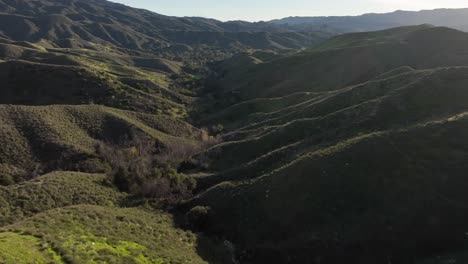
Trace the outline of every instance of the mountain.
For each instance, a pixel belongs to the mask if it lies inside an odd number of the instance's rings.
[[[124,49],[143,50],[162,53],[177,50],[181,48],[188,49],[203,46],[220,49],[240,49],[244,48],[275,49],[297,48],[316,43],[324,38],[328,34],[309,32],[299,32],[268,23],[229,22],[225,23],[211,19],[197,18],[180,18],[164,16],[144,10],[132,8],[123,5],[101,0],[96,1],[78,0],[63,0],[57,1],[35,0],[23,0],[17,1],[1,0],[0,7],[0,37],[7,38],[12,40],[34,42],[45,41],[57,47],[68,48],[75,48],[84,47],[91,49],[95,44],[106,45],[114,45]]]
[[[447,66],[464,66],[467,62],[466,50],[465,46],[468,42],[468,34],[452,29],[422,25],[370,33],[354,33],[333,38],[312,49],[263,63],[250,63],[241,68],[236,65],[239,55],[218,65],[218,73],[213,84],[216,88],[220,98],[225,98],[224,94],[233,94],[241,100],[269,97],[277,97],[299,92],[313,92],[317,93],[335,90],[344,86],[355,85],[365,82],[389,71],[403,66],[407,66],[417,69],[424,69]]]
[[[275,50],[290,49],[283,46],[271,45],[270,37],[294,48],[299,34],[284,32],[285,40],[273,30],[269,32],[226,31],[210,19],[177,19],[104,1],[19,1],[1,0],[0,5],[0,188],[0,263],[205,263],[232,256],[220,241],[180,228],[176,218],[167,212],[181,199],[192,193],[194,181],[189,171],[189,157],[216,140],[205,131],[189,124],[189,116],[198,99],[197,88],[207,61],[223,58],[236,51],[263,45]],[[190,36],[199,34],[204,36],[196,41]]]
[[[466,196],[460,186],[464,186],[464,159],[468,154],[464,135],[466,127],[468,68],[467,54],[468,34],[453,29],[423,25],[366,33],[354,33],[335,37],[314,48],[268,61],[255,60],[255,54],[243,54],[219,64],[210,86],[214,98],[231,98],[220,103],[220,109],[204,116],[204,122],[222,125],[227,132],[223,136],[223,143],[208,149],[204,155],[209,157],[212,174],[199,179],[199,194],[184,204],[185,208],[209,208],[204,231],[225,235],[242,249],[238,254],[242,263],[389,263],[439,263],[443,259],[453,259],[463,262],[466,249],[464,234],[467,210],[461,205]],[[238,68],[239,61],[244,61],[244,67]]]
[[[338,19],[329,25],[232,22],[221,22],[213,19],[170,17],[101,0],[0,0],[0,263],[304,263],[415,264],[466,263],[468,219],[465,170],[468,153],[468,34],[460,30],[464,20],[453,14],[465,10],[443,10],[414,13],[397,12],[388,16],[401,15],[402,24],[391,24],[385,15],[367,15],[369,23],[353,22],[355,18]],[[456,28],[436,26],[436,12],[448,12],[450,19],[440,15],[438,20]],[[417,22],[427,16],[434,20]]]
[[[464,31],[468,31],[468,23],[465,18],[468,14],[468,9],[435,9],[437,10],[409,11],[397,11],[390,13],[377,14],[373,13],[359,16],[350,16],[310,17],[291,17],[270,21],[271,23],[279,25],[286,25],[291,28],[312,29],[326,31],[343,33],[369,31],[380,30],[397,27],[413,25],[428,24],[449,27]]]

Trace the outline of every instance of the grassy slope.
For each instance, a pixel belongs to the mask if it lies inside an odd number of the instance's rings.
[[[468,57],[464,49],[468,43],[468,34],[448,28],[428,28],[411,32],[402,39],[392,40],[368,46],[351,47],[336,49],[306,51],[264,63],[250,65],[239,69],[235,67],[231,68],[224,65],[220,72],[221,77],[216,82],[218,89],[228,94],[235,94],[239,101],[255,99],[261,97],[276,97],[298,92],[320,92],[340,89],[346,86],[358,84],[369,80],[396,68],[407,66],[417,69],[423,69],[447,66],[462,66],[468,64]]]
[[[0,199],[1,203],[0,220],[0,225],[10,224],[38,213],[44,212],[48,210],[67,206],[84,204],[110,206],[118,206],[127,195],[114,188],[104,186],[105,175],[99,174],[90,174],[74,172],[53,172],[48,174],[27,182],[15,185],[0,187]]]
[[[54,172],[24,183],[0,188],[0,260],[9,263],[202,263],[206,263],[197,253],[201,246],[199,242],[203,237],[176,228],[172,217],[166,213],[139,208],[120,208],[127,195],[114,188],[103,185],[105,176],[101,174],[91,174],[71,172]]]
[[[319,50],[336,49],[354,47],[363,46],[367,46],[389,42],[404,41],[407,36],[414,32],[420,30],[429,29],[432,27],[429,25],[420,25],[418,26],[413,26],[394,28],[386,30],[371,32],[365,32],[345,34],[336,36],[310,49],[313,50]]]
[[[354,138],[310,153],[277,170],[265,174],[252,180],[221,184],[200,195],[190,204],[207,205],[213,209],[210,231],[227,234],[252,252],[246,263],[279,259],[283,262],[290,261],[311,261],[316,257],[321,257],[325,263],[335,263],[347,259],[347,263],[382,263],[386,258],[398,263],[408,263],[412,258],[463,246],[468,212],[462,201],[466,199],[464,174],[468,145],[464,137],[468,127],[468,121],[466,113],[440,121],[420,125],[403,130],[374,133]]]
[[[10,226],[3,227],[0,236],[4,236],[9,241],[13,242],[19,239],[32,239],[31,247],[23,250],[28,254],[41,254],[44,259],[51,261],[51,251],[56,255],[56,263],[170,263],[206,263],[196,254],[197,244],[197,237],[193,234],[173,227],[172,217],[164,213],[158,213],[135,208],[123,209],[108,207],[84,205],[61,208],[45,212]],[[2,248],[2,253],[13,258],[17,253],[7,243]],[[28,263],[26,258],[16,256],[16,263]]]
[[[331,94],[322,96],[319,100],[313,99],[308,102],[289,107],[280,113],[274,113],[273,117],[266,115],[262,115],[257,124],[253,124],[227,135],[225,140],[231,140],[212,148],[210,152],[215,161],[213,165],[219,168],[232,168],[259,158],[269,153],[289,145],[297,143],[295,150],[296,155],[315,147],[316,148],[364,133],[380,130],[402,128],[415,123],[428,121],[434,118],[447,116],[466,110],[466,86],[468,75],[466,68],[452,68],[409,73],[383,80],[347,88]]]
[[[224,93],[214,94],[232,106],[205,119],[206,123],[224,123],[228,129],[237,129],[224,136],[227,142],[212,148],[208,153],[212,160],[212,167],[222,172],[200,179],[200,195],[184,206],[208,205],[212,208],[208,230],[235,242],[242,263],[283,262],[322,262],[378,263],[391,260],[401,263],[429,255],[426,251],[461,250],[467,225],[457,220],[465,219],[468,214],[460,202],[464,200],[463,162],[467,155],[465,142],[459,139],[468,131],[466,117],[450,117],[466,111],[468,69],[454,66],[468,66],[467,48],[468,35],[451,29],[418,27],[338,37],[316,49],[285,56],[273,54],[242,54],[222,64],[218,82]],[[141,35],[118,35],[119,28],[93,25],[93,34],[103,35],[107,42],[90,40],[95,42],[57,38],[71,23],[67,17],[51,17],[56,36],[50,35],[51,42],[31,43],[0,39],[1,67],[0,82],[9,83],[0,92],[1,103],[39,105],[45,106],[0,105],[0,144],[0,179],[12,177],[14,171],[34,168],[38,162],[49,169],[79,170],[98,161],[93,147],[97,141],[116,141],[134,128],[162,142],[193,143],[201,132],[183,121],[193,100],[191,92],[178,85],[171,77],[182,75],[182,80],[193,82],[196,77],[184,72],[183,64],[155,57],[142,51],[154,48],[155,43]],[[17,262],[20,252],[26,263],[33,258],[59,262],[202,263],[197,237],[192,233],[174,228],[172,217],[160,212],[149,212],[140,208],[119,208],[119,201],[126,196],[102,185],[102,175],[56,172],[22,184],[0,188],[0,203],[4,204],[2,214],[3,231],[0,235],[0,258]],[[204,42],[187,32],[184,36],[167,34],[175,41],[191,41],[196,45]],[[107,43],[124,43],[139,51],[112,47]],[[244,41],[255,41],[250,34],[236,34]],[[218,39],[217,33],[202,34],[209,39]],[[272,44],[284,49],[280,38]],[[35,19],[14,16],[21,22]],[[272,41],[262,42],[262,47],[271,47]],[[12,245],[28,245],[15,251]]]
[[[35,48],[25,48],[23,43],[9,41],[7,44],[0,44],[1,57],[11,60],[0,64],[1,72],[0,81],[7,84],[1,91],[1,103],[37,105],[60,104],[85,104],[94,103],[136,111],[151,113],[163,113],[173,115],[185,115],[186,107],[192,101],[191,97],[181,94],[178,87],[171,85],[171,74],[181,74],[181,64],[158,58],[153,55],[144,54],[130,55],[122,53],[115,49],[96,46],[96,50],[75,49]],[[22,78],[26,74],[29,78]]]
[[[194,68],[202,68],[198,63],[225,57],[235,51],[252,47],[279,50],[300,47],[324,38],[327,34],[308,34],[235,22],[229,23],[199,19],[175,19],[102,1],[73,0],[66,4],[55,1],[0,1],[0,103],[0,185],[7,185],[0,188],[0,263],[207,263],[199,255],[216,264],[219,254],[226,256],[226,247],[202,236],[178,229],[170,215],[140,208],[122,208],[122,200],[129,199],[126,194],[104,185],[105,175],[56,171],[63,170],[94,172],[107,170],[94,150],[97,142],[117,143],[135,130],[155,139],[162,145],[169,144],[176,146],[200,144],[201,131],[185,122],[194,101],[195,91],[190,89],[199,79]],[[273,52],[255,53],[263,62],[282,57]],[[35,173],[24,172],[52,172],[31,180]]]
[[[267,93],[282,82],[292,82],[284,86],[285,91],[299,91],[286,96],[271,98],[258,98],[241,102],[207,117],[210,122],[223,124],[230,132],[223,136],[226,142],[213,148],[209,152],[214,159],[213,166],[219,169],[230,169],[217,175],[203,179],[209,185],[226,179],[249,178],[291,161],[305,152],[319,148],[359,134],[380,130],[399,128],[466,110],[466,95],[465,90],[467,74],[466,68],[457,67],[423,70],[413,69],[451,65],[468,65],[463,54],[464,44],[467,40],[466,33],[444,28],[435,28],[420,26],[378,32],[344,35],[323,44],[341,45],[341,49],[305,52],[270,61],[240,68],[234,75],[246,77],[249,85],[245,87],[247,93]],[[368,56],[360,56],[360,54],[372,54],[371,62],[386,67],[377,67],[373,77],[358,85],[346,85],[346,79],[355,72],[361,75],[367,71]],[[349,38],[367,40],[369,35],[386,39],[386,43],[370,44],[364,47],[356,47],[348,42]],[[335,82],[336,88],[319,93],[310,93],[310,88],[303,86],[312,82],[320,83],[321,87],[328,82]],[[357,63],[362,62],[358,67],[350,65],[351,69],[338,63],[332,67],[326,66],[333,58],[334,53],[340,61]],[[229,65],[236,65],[232,62],[226,62],[222,66],[225,80],[230,78]],[[437,42],[440,37],[451,38],[453,42]],[[436,50],[424,59],[419,58],[430,50]],[[403,59],[399,57],[401,52],[413,54]],[[248,74],[256,75],[255,80],[248,80]],[[391,54],[396,44],[398,56]],[[281,78],[281,81],[271,84],[273,78]],[[420,45],[423,40],[434,45]],[[320,76],[314,74],[321,71],[328,71]],[[309,67],[302,67],[303,63],[314,64]],[[290,61],[288,67],[284,66],[284,61]],[[257,75],[259,71],[269,78]],[[414,68],[405,65],[410,61]],[[421,46],[419,50],[413,50],[417,45]],[[278,77],[284,73],[288,78]],[[339,77],[330,77],[334,74]]]
[[[420,263],[438,263],[444,261],[464,261],[466,245],[465,229],[468,212],[462,201],[466,200],[464,172],[468,146],[464,136],[468,128],[467,110],[468,58],[466,54],[467,34],[445,28],[419,28],[392,30],[396,35],[386,37],[387,31],[338,37],[318,49],[279,58],[266,62],[251,63],[239,69],[235,61],[221,65],[219,85],[228,91],[225,95],[233,105],[205,118],[211,122],[224,124],[229,132],[223,136],[225,142],[208,150],[214,172],[199,179],[199,196],[186,204],[186,210],[199,205],[211,207],[205,230],[231,238],[241,250],[237,255],[243,263],[275,262],[280,263]]]
[[[49,0],[35,1],[15,1],[1,0],[0,5],[0,36],[20,41],[36,42],[45,40],[57,46],[71,48],[90,48],[96,43],[104,45],[112,45],[122,48],[150,51],[157,53],[170,53],[180,54],[180,51],[199,49],[203,50],[222,49],[222,53],[251,48],[256,49],[284,49],[299,48],[316,43],[326,38],[331,34],[306,30],[296,31],[281,26],[265,23],[251,23],[239,21],[233,21],[225,23],[211,19],[197,18],[180,18],[164,16],[145,10],[128,7],[119,4],[103,1],[74,0],[70,2],[63,3]],[[206,53],[214,58],[214,53]]]
[[[0,109],[0,118],[2,126],[0,139],[2,146],[0,153],[0,163],[13,165],[20,168],[31,169],[37,163],[44,165],[47,169],[80,169],[80,162],[85,162],[96,158],[94,146],[101,141],[118,143],[124,137],[131,134],[134,129],[148,135],[163,144],[170,142],[181,144],[196,144],[195,136],[199,133],[197,129],[180,120],[164,116],[157,116],[126,111],[95,105],[69,106],[24,106],[2,105]]]
[[[207,244],[217,247],[208,239],[177,228],[171,216],[163,212],[138,208],[123,208],[123,201],[129,199],[127,194],[109,186],[106,175],[56,171],[31,180],[31,171],[45,172],[57,170],[100,172],[108,169],[95,152],[96,142],[120,144],[122,139],[138,131],[156,140],[161,145],[195,145],[199,143],[200,131],[185,121],[193,100],[193,93],[182,84],[195,78],[184,71],[187,64],[162,58],[147,52],[155,47],[136,37],[139,33],[113,27],[94,29],[94,35],[107,34],[105,42],[81,30],[64,16],[44,16],[40,19],[1,14],[0,21],[16,21],[15,27],[3,32],[0,38],[0,117],[0,185],[0,202],[0,262],[13,263],[206,263],[198,254],[202,254],[208,259],[212,258],[212,249],[199,252]],[[25,2],[25,5],[41,5],[41,2]],[[33,36],[45,36],[38,41]],[[18,12],[11,9],[7,12]]]
[[[36,263],[40,264],[51,263],[62,263],[61,257],[57,255],[54,251],[48,248],[44,248],[44,244],[41,244],[41,240],[33,236],[10,232],[2,232],[0,235],[0,250],[1,248],[0,259],[5,263]]]

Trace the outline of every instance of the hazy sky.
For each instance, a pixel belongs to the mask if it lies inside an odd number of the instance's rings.
[[[400,10],[414,10],[444,8],[455,8],[468,7],[468,0],[110,0],[112,1],[122,3],[130,6],[148,9],[161,14],[175,16],[198,16],[214,18],[225,21],[228,20],[242,20],[251,21],[268,20],[290,16],[318,16],[341,15],[358,15],[373,12],[379,13]]]

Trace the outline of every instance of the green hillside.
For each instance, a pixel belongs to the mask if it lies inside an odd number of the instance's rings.
[[[451,28],[420,25],[334,36],[306,27],[265,22],[219,21],[211,19],[170,17],[102,0],[0,0],[0,263],[184,263],[247,264],[252,263],[449,264],[466,263],[468,218],[465,172],[468,146],[468,34]]]
[[[436,70],[416,71],[381,80],[347,88],[319,96],[301,103],[291,105],[281,110],[269,113],[255,113],[246,118],[242,114],[239,118],[249,121],[248,125],[225,135],[226,142],[209,150],[215,159],[214,165],[224,168],[261,158],[266,154],[282,148],[291,144],[296,144],[294,154],[323,146],[360,134],[389,129],[402,128],[412,124],[423,122],[439,117],[444,117],[467,110],[466,105],[467,94],[465,89],[467,82],[468,72],[466,68],[445,68]]]
[[[224,37],[224,29],[212,24],[221,23],[206,20],[204,27],[198,22],[172,18],[103,1],[6,1],[0,1],[0,250],[0,263],[222,263],[233,255],[220,240],[180,229],[181,223],[166,211],[176,206],[179,200],[190,195],[195,184],[191,175],[183,172],[195,166],[189,156],[199,152],[214,139],[207,132],[188,123],[190,113],[194,110],[197,99],[198,81],[206,68],[201,64],[214,57],[224,58],[234,50],[259,45],[274,46],[268,42],[262,43],[262,33],[229,32],[241,41],[250,41],[231,48],[224,46],[237,41]],[[181,29],[209,32],[207,38],[201,40],[202,47],[190,47],[185,44],[190,39],[169,40],[170,33]],[[291,42],[278,34],[276,42],[283,42],[282,50],[302,45],[303,35],[291,33]],[[219,45],[227,48],[217,52],[203,46],[211,36],[226,42]],[[178,33],[170,38],[179,38]]]
[[[313,50],[317,50],[336,49],[354,47],[375,45],[376,44],[382,44],[392,42],[404,41],[407,36],[416,31],[430,28],[433,26],[427,25],[422,25],[418,26],[414,26],[402,27],[394,28],[386,30],[371,32],[350,33],[336,36],[315,47],[311,48]]]
[[[268,23],[251,23],[239,21],[223,22],[212,19],[198,18],[179,18],[167,16],[102,0],[97,1],[77,0],[62,2],[48,0],[34,1],[21,0],[17,1],[1,0],[0,5],[0,37],[21,41],[27,41],[31,42],[46,41],[52,45],[63,48],[92,48],[95,44],[110,45],[125,49],[144,51],[151,51],[156,53],[177,55],[182,50],[190,50],[223,49],[221,53],[232,52],[248,48],[259,49],[288,49],[301,48],[322,41],[331,34],[318,31],[298,30],[292,30],[285,27]],[[204,53],[214,59],[213,54]]]
[[[3,57],[9,60],[0,64],[1,73],[0,80],[7,85],[1,92],[1,103],[6,104],[46,105],[51,104],[103,104],[108,106],[150,113],[164,113],[170,115],[186,115],[187,107],[193,99],[191,94],[185,94],[180,85],[176,85],[171,78],[172,75],[183,75],[180,63],[170,61],[153,56],[148,57],[143,54],[135,55],[124,54],[114,49],[106,49],[97,45],[98,50],[68,49],[46,49],[39,46],[34,48],[25,48],[20,42],[8,42],[4,47]],[[23,78],[25,74],[29,78]],[[190,78],[187,74],[185,78]]]
[[[199,248],[206,244],[206,239],[190,232],[175,228],[173,218],[166,213],[140,208],[121,208],[127,198],[126,194],[120,192],[115,188],[104,185],[105,176],[101,174],[90,174],[71,172],[55,172],[24,183],[0,188],[0,202],[1,206],[0,217],[0,259],[7,263],[149,263],[207,263],[196,254]]]
[[[211,207],[208,229],[210,232],[227,234],[243,248],[248,249],[244,253],[245,263],[255,263],[267,261],[290,262],[310,262],[319,257],[326,263],[383,263],[387,259],[400,263],[408,263],[412,259],[431,253],[463,248],[465,244],[466,215],[468,211],[463,204],[466,195],[464,189],[464,160],[467,155],[467,146],[463,136],[468,128],[466,114],[461,114],[443,120],[430,122],[405,129],[370,133],[347,140],[331,146],[308,152],[287,165],[271,172],[259,173],[253,179],[222,183],[201,194],[187,204]]]
[[[6,226],[0,234],[4,242],[0,244],[3,259],[18,263],[26,263],[43,259],[43,263],[183,263],[206,263],[197,254],[197,237],[193,234],[173,227],[172,218],[164,213],[159,214],[142,209],[121,209],[88,205],[86,206],[74,206],[51,210],[10,226]],[[15,242],[23,247],[19,252],[13,246]],[[28,241],[30,247],[26,247],[24,240]],[[51,221],[55,225],[49,225]]]
[[[464,160],[467,156],[465,140],[467,102],[466,33],[444,28],[422,26],[339,36],[312,49],[268,61],[246,61],[243,67],[239,67],[239,58],[217,65],[218,72],[209,82],[211,95],[223,101],[206,114],[201,123],[221,124],[225,130],[222,143],[208,149],[202,158],[209,157],[211,173],[198,178],[198,195],[181,206],[190,214],[204,208],[202,229],[211,234],[225,236],[242,249],[237,256],[241,263],[389,263],[464,263],[466,246],[465,229],[466,209],[463,205],[464,195]]]
[[[219,69],[219,78],[214,79],[211,85],[215,87],[218,98],[224,101],[225,105],[234,103],[224,98],[236,98],[235,103],[251,99],[277,97],[299,92],[321,92],[335,90],[351,85],[360,84],[396,68],[407,66],[417,69],[424,69],[451,66],[465,66],[468,61],[465,50],[468,43],[468,34],[463,32],[447,28],[428,28],[423,26],[421,30],[415,30],[400,39],[391,38],[387,41],[368,46],[355,46],[339,49],[309,50],[264,63],[247,65],[241,69],[224,65]],[[331,43],[325,43],[322,45],[348,45],[347,41],[340,44],[331,39]]]
[[[0,187],[1,215],[0,223],[3,225],[9,224],[42,212],[57,208],[74,205],[89,204],[107,206],[117,206],[122,203],[126,195],[113,188],[104,186],[105,176],[101,174],[89,174],[73,172],[53,172],[24,183],[15,185]]]
[[[100,156],[96,152],[96,146],[99,142],[117,144],[124,144],[123,139],[130,137],[136,133],[140,133],[164,146],[168,144],[191,145],[201,144],[200,138],[201,132],[197,129],[180,120],[165,116],[158,116],[125,111],[96,105],[68,106],[26,106],[0,105],[0,118],[1,122],[0,139],[1,145],[0,154],[1,174],[7,174],[11,171],[23,170],[33,171],[38,168],[42,171],[49,171],[58,169],[94,172],[102,172],[106,170],[106,165],[101,163]]]

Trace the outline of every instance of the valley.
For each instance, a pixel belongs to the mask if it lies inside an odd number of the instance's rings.
[[[303,23],[222,21],[190,17],[171,17],[102,0],[0,0],[0,263],[314,263],[407,264],[464,263],[468,260],[467,247],[468,214],[465,171],[468,152],[468,35],[464,30],[463,20],[454,16],[449,28],[430,24],[440,16],[440,10],[401,24],[388,23],[388,15],[374,16],[382,24],[348,29],[351,24],[330,18],[330,30]]]

